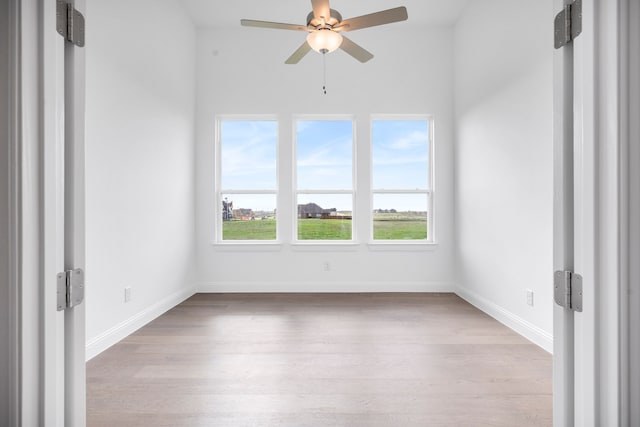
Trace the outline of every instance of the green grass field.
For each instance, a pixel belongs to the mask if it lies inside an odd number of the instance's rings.
[[[427,238],[427,225],[425,216],[414,216],[383,214],[376,214],[374,217],[373,228],[375,240],[423,240]],[[350,240],[352,235],[352,220],[301,219],[298,223],[298,240]],[[223,240],[276,240],[276,222],[274,218],[265,220],[245,221],[223,221]]]
[[[425,214],[406,212],[398,212],[396,213],[374,213],[373,230],[374,240],[422,240],[427,239],[427,219]]]
[[[352,220],[346,219],[300,219],[298,222],[298,240],[351,240],[352,236]]]
[[[240,221],[223,221],[223,240],[276,240],[276,223],[275,219],[266,219],[264,220]]]
[[[427,231],[426,220],[375,220],[374,218],[373,227],[374,240],[423,240],[427,238]]]

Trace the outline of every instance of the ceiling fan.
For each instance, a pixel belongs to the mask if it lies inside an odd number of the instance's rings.
[[[307,15],[307,25],[301,25],[244,19],[241,20],[241,25],[245,26],[302,31],[308,32],[306,40],[284,63],[289,64],[296,64],[312,49],[323,54],[329,53],[339,48],[347,53],[362,63],[366,62],[373,58],[372,54],[357,44],[345,37],[340,33],[406,20],[408,17],[406,7],[398,7],[344,20],[339,12],[329,7],[329,0],[311,0],[313,10]]]

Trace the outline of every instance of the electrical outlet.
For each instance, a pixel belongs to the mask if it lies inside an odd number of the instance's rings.
[[[324,271],[330,271],[331,267],[329,262],[327,261],[326,261],[323,263],[323,267]]]
[[[526,291],[527,305],[532,306],[534,306],[534,294],[533,290],[527,289]]]
[[[130,302],[131,300],[131,287],[125,287],[124,290],[124,299],[125,303]]]

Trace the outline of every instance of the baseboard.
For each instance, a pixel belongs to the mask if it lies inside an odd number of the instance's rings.
[[[553,335],[547,332],[507,310],[463,287],[458,286],[455,291],[456,294],[468,302],[508,327],[550,353],[553,353]]]
[[[99,335],[86,343],[86,361],[88,361],[140,328],[182,302],[196,293],[196,286],[191,287],[177,292],[167,297]]]
[[[454,283],[441,282],[319,282],[296,281],[298,282],[202,282],[197,284],[197,291],[201,293],[360,293],[383,292],[455,292],[455,287]]]

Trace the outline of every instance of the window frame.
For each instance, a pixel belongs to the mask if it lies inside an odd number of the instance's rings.
[[[291,119],[292,135],[292,180],[291,184],[292,198],[292,235],[291,244],[295,246],[332,245],[346,246],[357,244],[357,227],[356,198],[357,190],[356,186],[357,182],[357,122],[355,114],[294,114]],[[299,121],[351,121],[351,190],[344,189],[334,190],[318,189],[314,190],[308,189],[298,189],[298,142],[297,125]],[[333,240],[329,239],[325,240],[302,240],[298,238],[298,196],[301,194],[335,195],[346,194],[351,194],[352,217],[351,222],[351,239],[347,240]]]
[[[280,217],[277,213],[279,211],[280,191],[280,139],[281,135],[280,128],[280,120],[278,116],[274,114],[220,114],[215,116],[215,120],[214,155],[215,159],[214,166],[215,170],[214,185],[214,209],[213,218],[215,219],[214,232],[214,243],[218,245],[280,245],[280,232],[281,222]],[[258,189],[230,189],[222,188],[222,123],[225,121],[242,121],[249,122],[254,121],[275,122],[276,126],[275,177],[275,184],[273,190]],[[275,195],[276,212],[276,237],[272,240],[223,240],[223,220],[221,210],[224,194]]]
[[[371,248],[380,245],[396,246],[399,245],[406,245],[429,246],[437,244],[435,228],[435,161],[434,116],[430,114],[370,114],[369,121],[370,138],[369,145],[370,154],[369,163],[369,181],[370,185],[369,204],[370,217],[369,226],[369,244]],[[424,189],[377,189],[373,187],[374,173],[374,168],[373,125],[375,121],[426,121],[428,124],[428,160],[427,164],[428,172],[428,186]],[[374,239],[374,198],[376,194],[395,194],[399,195],[408,194],[424,194],[427,198],[427,239],[406,240],[402,239]]]

